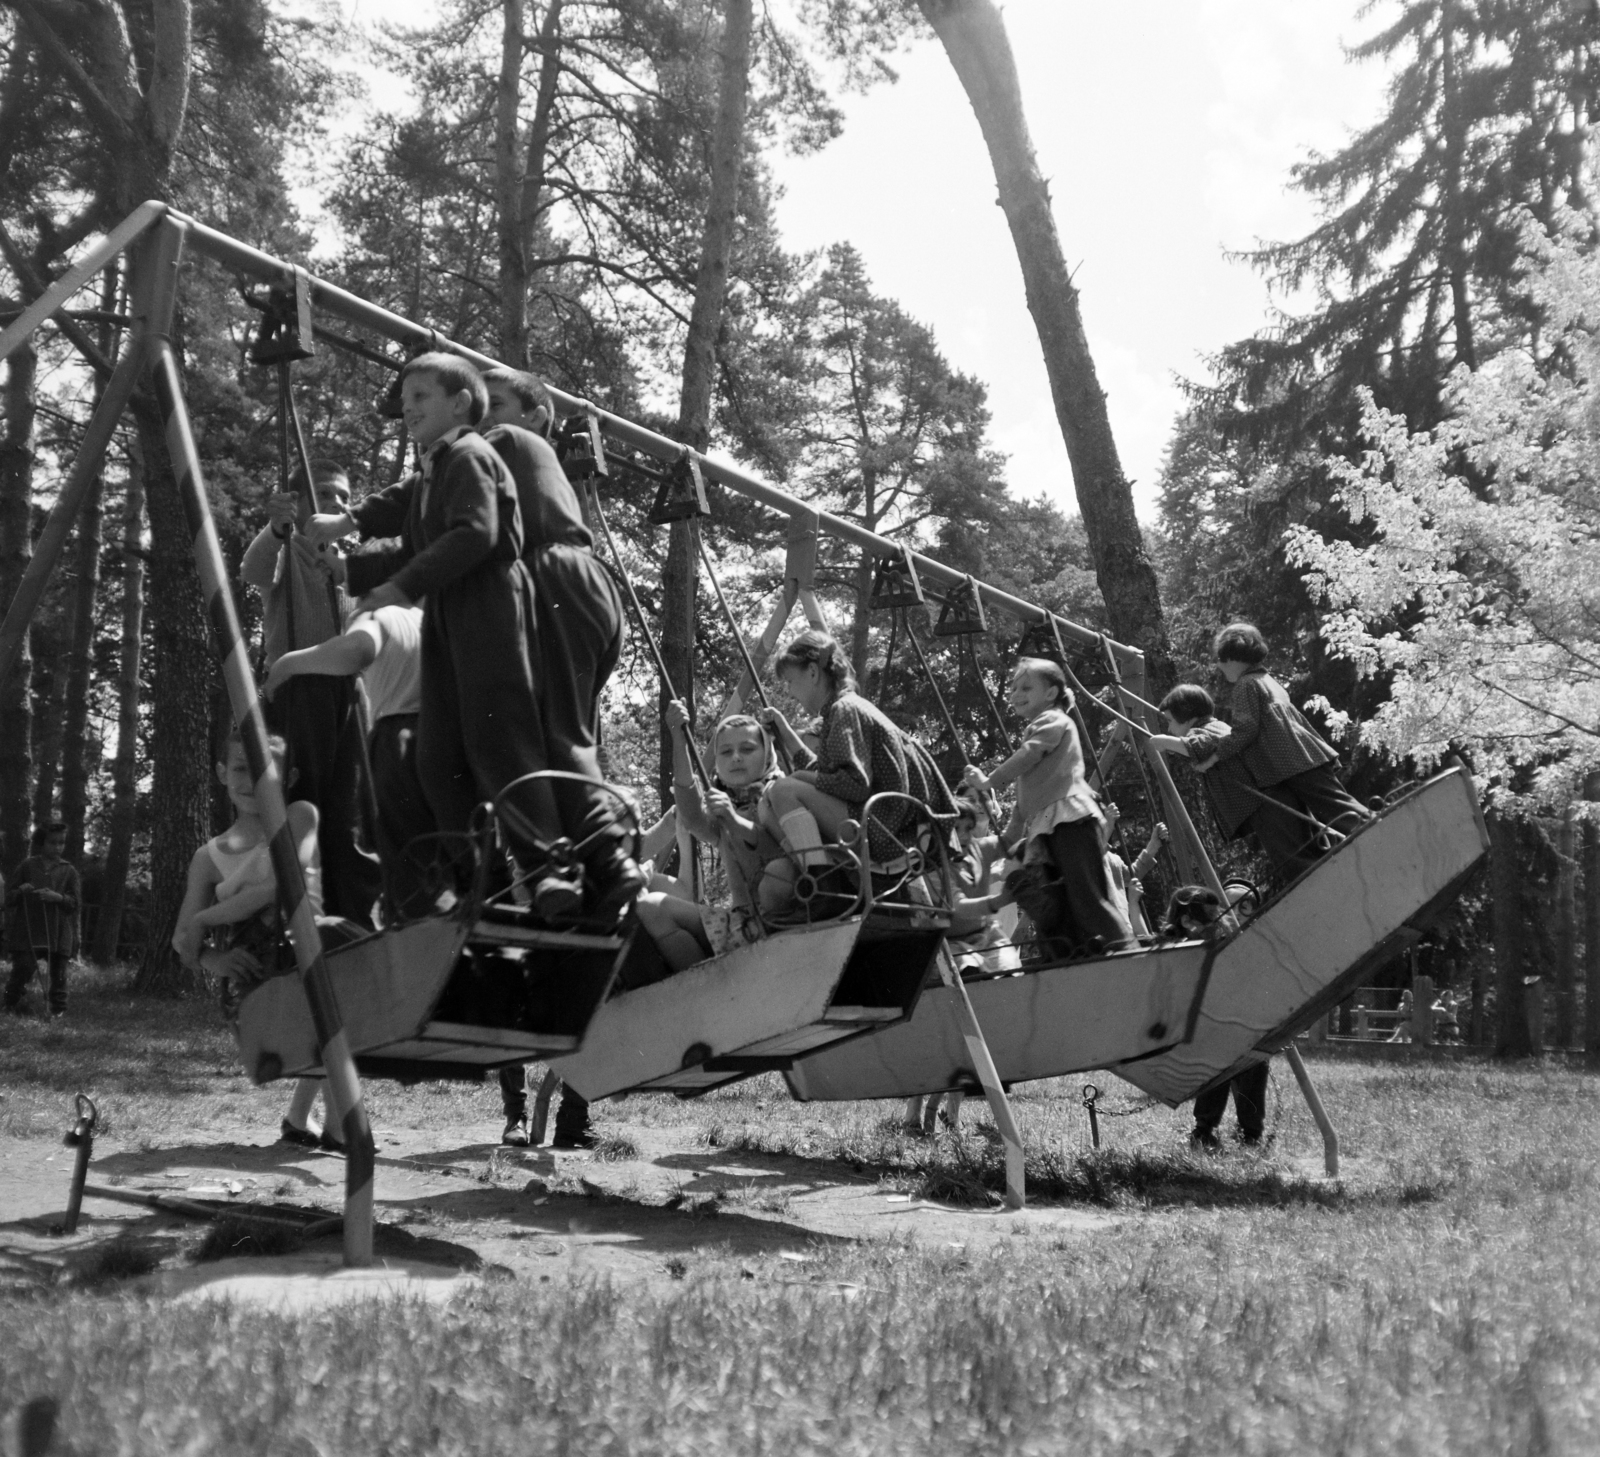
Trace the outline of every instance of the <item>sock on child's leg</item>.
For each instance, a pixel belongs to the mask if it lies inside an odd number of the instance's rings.
[[[682,927],[672,926],[651,933],[658,949],[670,968],[676,972],[684,970],[708,958],[708,954],[693,934]]]
[[[780,816],[779,823],[786,846],[808,867],[825,866],[829,863],[829,856],[823,848],[824,843],[818,822],[809,810],[796,808]]]
[[[311,1112],[318,1094],[321,1089],[321,1079],[301,1078],[296,1081],[286,1119],[296,1128],[303,1130],[308,1129]]]

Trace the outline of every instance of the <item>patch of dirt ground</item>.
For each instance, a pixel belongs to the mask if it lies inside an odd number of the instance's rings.
[[[627,1282],[663,1282],[684,1276],[698,1261],[735,1259],[752,1278],[801,1277],[816,1248],[837,1241],[889,1240],[970,1249],[1106,1228],[1114,1216],[1081,1210],[1031,1209],[1014,1213],[939,1205],[894,1192],[835,1163],[709,1148],[696,1130],[607,1123],[607,1130],[638,1149],[637,1158],[599,1160],[591,1151],[502,1148],[494,1124],[469,1128],[467,1142],[413,1129],[378,1132],[376,1266],[369,1272],[343,1271],[339,1232],[320,1233],[291,1252],[192,1262],[206,1223],[87,1193],[76,1233],[57,1233],[66,1205],[76,1150],[40,1139],[0,1138],[0,1288],[85,1279],[106,1266],[108,1245],[149,1251],[140,1287],[184,1299],[216,1294],[298,1303],[404,1291],[423,1299],[450,1293],[466,1282],[501,1279],[545,1280],[588,1272]],[[130,1146],[110,1137],[96,1142],[87,1182],[124,1193],[154,1194],[238,1209],[336,1217],[343,1209],[344,1158],[265,1140],[258,1127],[199,1127],[183,1142]]]

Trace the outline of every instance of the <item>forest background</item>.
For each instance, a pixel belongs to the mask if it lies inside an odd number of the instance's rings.
[[[1320,221],[1307,235],[1242,254],[1281,306],[1253,336],[1221,344],[1187,387],[1160,477],[1157,520],[1138,524],[1024,118],[1004,28],[990,0],[491,0],[444,0],[427,31],[347,27],[337,7],[264,0],[0,0],[0,306],[15,312],[136,203],[155,196],[271,254],[304,262],[350,290],[695,446],[728,453],[801,497],[1145,650],[1156,694],[1180,678],[1210,683],[1209,636],[1224,619],[1251,617],[1273,642],[1275,669],[1347,744],[1354,787],[1380,796],[1452,753],[1467,756],[1492,807],[1493,871],[1426,944],[1426,970],[1473,993],[1473,1032],[1511,1053],[1529,1049],[1528,979],[1551,980],[1551,1040],[1600,1047],[1600,838],[1582,805],[1600,799],[1600,622],[1593,331],[1600,317],[1592,175],[1600,10],[1591,0],[1382,0],[1361,10],[1355,59],[1388,75],[1383,105],[1341,145],[1292,169]],[[0,698],[0,864],[20,862],[32,823],[59,814],[90,874],[92,955],[135,957],[145,990],[187,989],[165,945],[188,856],[224,813],[208,766],[225,716],[158,417],[137,398]],[[896,55],[932,30],[974,104],[1026,283],[1081,511],[1009,487],[983,382],[952,366],[929,329],[878,292],[854,248],[790,251],[775,224],[772,157],[824,148],[840,131],[845,93],[893,83]],[[747,634],[760,629],[782,577],[779,524],[741,499],[714,492],[710,521],[650,527],[651,482],[624,473],[607,498],[629,570],[659,625],[673,679],[707,719],[739,672],[737,649],[694,576],[702,531]],[[0,455],[0,600],[13,595],[118,341],[126,279],[110,269],[100,288],[7,361]],[[236,282],[204,264],[185,269],[178,342],[224,550],[236,566],[279,473],[275,382],[248,357],[259,316]],[[1003,739],[976,678],[994,687],[1018,644],[1017,625],[997,621],[965,668],[923,613],[911,620],[952,704],[954,737],[870,601],[871,562],[825,541],[817,585],[870,693],[926,733],[948,766],[998,753]],[[315,453],[348,463],[359,490],[396,480],[409,454],[400,426],[376,410],[399,362],[370,338],[296,365],[295,387]],[[634,785],[661,785],[660,687],[635,643],[607,703],[609,772]],[[314,236],[301,210],[308,176],[335,236]],[[386,78],[404,78],[415,105],[385,109]],[[261,604],[241,591],[239,609],[254,634]]]

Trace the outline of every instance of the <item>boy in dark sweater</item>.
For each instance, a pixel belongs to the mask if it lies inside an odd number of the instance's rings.
[[[400,550],[350,559],[348,581],[362,611],[426,603],[422,633],[422,699],[417,730],[416,765],[430,807],[441,831],[467,832],[475,805],[494,798],[512,781],[547,766],[541,713],[534,678],[537,650],[533,583],[523,563],[521,526],[514,483],[498,454],[474,429],[488,407],[484,383],[472,367],[454,355],[428,352],[410,361],[400,377],[405,425],[422,452],[422,470],[344,512],[313,517],[304,531],[313,545],[358,532],[365,538],[399,536]],[[537,830],[555,820],[547,795],[525,786],[504,821],[514,858],[536,875],[542,859]]]
[[[553,788],[559,823],[551,828],[577,845],[594,840],[583,856],[589,913],[603,915],[628,905],[644,886],[613,797],[599,786],[600,695],[619,659],[624,639],[624,607],[614,580],[597,558],[576,496],[547,437],[555,415],[549,391],[532,375],[499,367],[484,374],[490,404],[481,430],[505,463],[516,486],[523,529],[523,560],[534,582],[537,623],[536,671],[548,768],[581,775],[596,787],[560,782]],[[570,880],[565,897],[584,894],[582,885]],[[555,890],[554,877],[545,883],[547,899]]]
[[[64,1015],[66,1008],[66,966],[78,948],[78,915],[81,898],[79,872],[63,858],[67,827],[57,820],[44,825],[34,840],[35,853],[26,858],[12,878],[5,898],[9,916],[9,941],[13,966],[4,991],[4,1006],[7,1011],[19,1011],[23,995],[38,971],[38,958],[43,955],[48,969],[48,1005],[51,1018]]]

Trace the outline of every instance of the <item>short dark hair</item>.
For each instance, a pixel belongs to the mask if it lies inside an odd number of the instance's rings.
[[[545,433],[553,427],[556,413],[552,396],[544,382],[529,372],[516,370],[503,366],[496,366],[482,372],[482,377],[486,385],[499,384],[506,386],[518,400],[525,415],[542,408],[546,412]]]
[[[1214,655],[1219,662],[1237,661],[1253,666],[1262,663],[1268,655],[1268,646],[1258,627],[1248,622],[1236,622],[1223,627],[1214,640]]]
[[[337,462],[324,457],[311,459],[311,479],[319,485],[326,484],[343,479],[348,490],[350,483],[349,471]],[[289,479],[289,489],[297,493],[305,488],[307,484],[304,467],[297,466]]]
[[[1176,936],[1185,933],[1185,921],[1192,918],[1208,925],[1214,924],[1228,909],[1216,891],[1204,885],[1190,884],[1181,886],[1174,891],[1168,905],[1162,929],[1163,935]]]
[[[1200,685],[1183,683],[1176,686],[1162,699],[1158,706],[1159,711],[1170,715],[1176,722],[1189,722],[1204,721],[1215,716],[1215,707],[1212,696]]]
[[[799,670],[815,663],[829,679],[834,697],[854,691],[856,683],[852,667],[842,648],[832,636],[817,629],[807,629],[791,641],[774,663],[774,673],[780,675],[787,670]]]
[[[219,737],[215,758],[218,765],[225,765],[234,744],[244,746],[244,729],[240,724],[230,722],[225,733]],[[281,773],[287,758],[287,742],[283,735],[270,732],[267,737],[268,750],[279,766]]]
[[[453,395],[465,389],[470,395],[469,422],[475,426],[483,419],[488,407],[487,390],[481,375],[474,366],[459,356],[442,351],[434,351],[421,354],[408,361],[402,369],[399,377],[402,384],[409,375],[416,373],[428,373],[434,377],[447,394]]]

